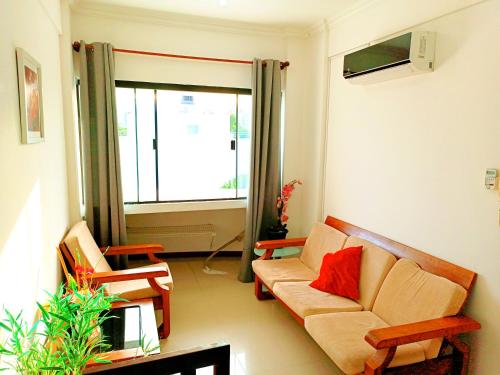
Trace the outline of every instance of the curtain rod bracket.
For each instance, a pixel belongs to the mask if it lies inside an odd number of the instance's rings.
[[[288,61],[283,61],[285,62],[280,62],[280,69],[282,70],[288,67],[289,65],[290,67],[290,62]]]

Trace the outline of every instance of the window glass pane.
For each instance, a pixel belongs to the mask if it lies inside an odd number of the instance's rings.
[[[125,202],[136,202],[138,197],[137,193],[137,163],[136,140],[135,115],[135,106],[134,89],[128,88],[116,88],[117,115],[120,155],[122,182],[123,198]]]
[[[251,95],[238,95],[238,160],[237,159],[238,166],[238,184],[237,197],[239,198],[248,196],[250,169],[251,145],[251,122],[252,100]]]
[[[159,199],[163,201],[236,198],[236,154],[235,135],[232,130],[236,116],[236,94],[230,94],[158,90],[157,96],[158,128]]]
[[[139,182],[139,201],[156,201],[156,158],[155,151],[153,147],[153,141],[155,138],[155,113],[154,90],[150,89],[136,89],[137,126],[137,138],[139,161],[138,159]]]

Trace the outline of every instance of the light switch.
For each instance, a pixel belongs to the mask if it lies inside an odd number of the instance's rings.
[[[485,181],[485,187],[490,190],[496,190],[497,188],[497,170],[495,169],[488,169],[486,170]]]

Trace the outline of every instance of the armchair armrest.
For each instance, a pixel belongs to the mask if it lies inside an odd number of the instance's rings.
[[[164,268],[160,267],[147,267],[149,268],[135,269],[131,269],[115,271],[105,272],[100,272],[87,275],[84,276],[85,278],[90,279],[100,284],[105,283],[121,281],[135,280],[140,279],[154,279],[154,278],[167,276],[170,274]]]
[[[377,329],[369,331],[365,337],[365,340],[376,349],[384,349],[415,342],[446,336],[451,336],[480,329],[481,327],[480,323],[466,316],[452,316],[396,326]]]
[[[106,253],[105,255],[123,255],[146,254],[152,254],[165,251],[163,245],[159,244],[136,244],[132,245],[116,246],[105,247],[101,247],[100,249],[102,253]]]
[[[267,249],[267,250],[280,248],[294,246],[303,246],[307,240],[307,236],[302,238],[285,239],[279,240],[271,240],[259,241],[255,244],[255,248],[258,249]]]

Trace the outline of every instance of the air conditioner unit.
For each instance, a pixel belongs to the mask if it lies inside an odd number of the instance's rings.
[[[413,31],[399,36],[370,46],[344,56],[344,62],[343,75],[349,82],[357,84],[374,83],[420,73],[431,72],[434,68],[435,33],[431,32]]]

